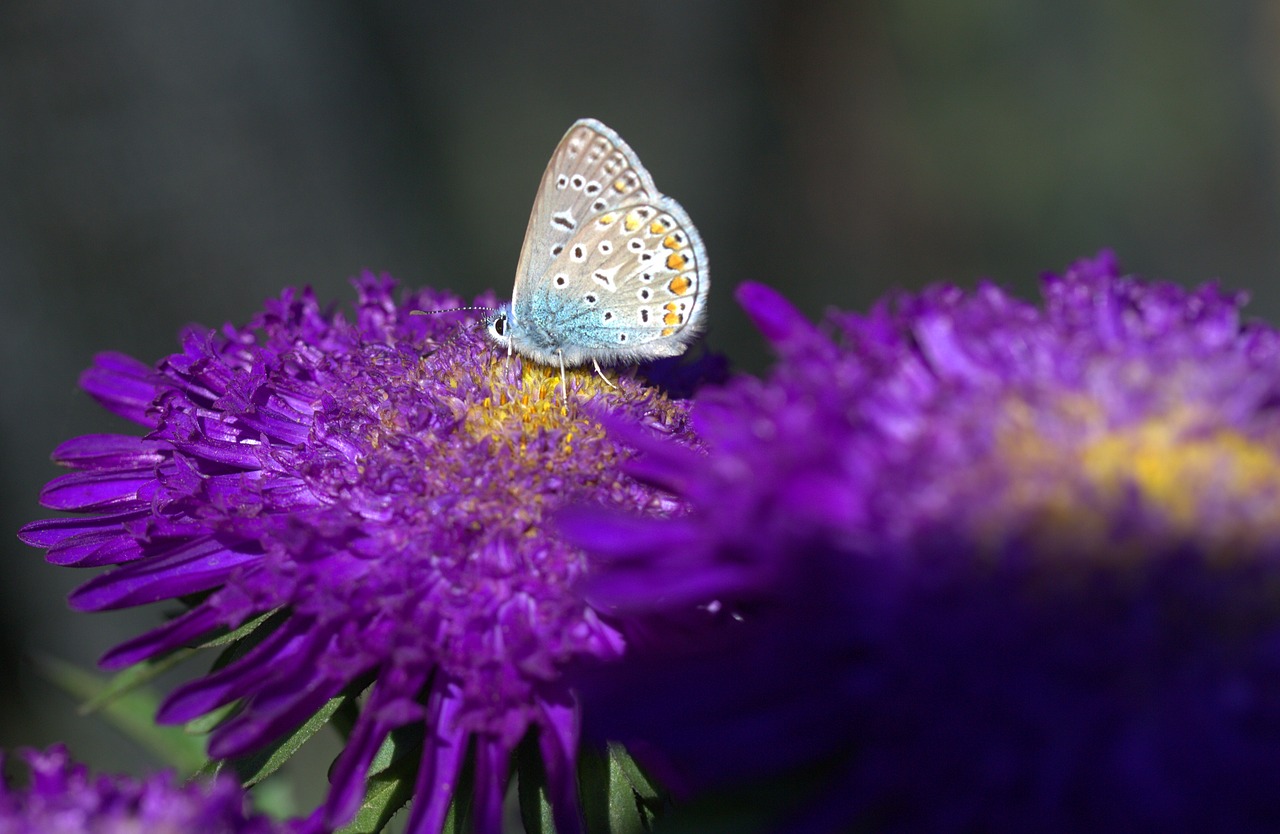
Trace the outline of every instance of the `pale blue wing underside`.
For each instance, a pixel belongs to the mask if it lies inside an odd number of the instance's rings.
[[[681,354],[702,329],[708,288],[706,252],[700,237],[680,204],[665,195],[655,202],[609,211],[590,219],[568,242],[563,252],[554,259],[543,276],[512,301],[511,336],[516,350],[547,364],[555,364],[561,352],[567,366],[595,360],[601,364],[639,361]]]
[[[490,334],[520,353],[545,364],[575,365],[593,361],[603,365],[639,361],[682,354],[705,323],[705,306],[709,283],[706,252],[700,236],[680,204],[659,192],[635,153],[614,131],[592,119],[576,121],[559,143],[544,174],[531,215],[519,263],[508,321]]]
[[[517,269],[513,297],[519,297],[527,281],[543,275],[571,238],[590,218],[612,209],[654,201],[659,196],[651,177],[629,146],[613,131],[594,119],[583,119],[575,123],[559,142],[543,175],[532,209]]]

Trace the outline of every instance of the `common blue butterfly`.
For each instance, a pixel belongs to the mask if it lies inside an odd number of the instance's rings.
[[[634,363],[682,354],[705,325],[705,308],[709,285],[707,256],[700,236],[682,206],[660,192],[632,149],[612,130],[594,119],[578,120],[558,144],[545,171],[533,205],[520,256],[511,303],[501,306],[487,324],[490,339],[538,363],[560,367],[564,386],[564,368],[592,362],[598,373],[601,365]]]

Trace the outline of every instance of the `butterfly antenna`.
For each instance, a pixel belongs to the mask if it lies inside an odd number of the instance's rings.
[[[464,311],[483,311],[491,313],[497,313],[497,308],[482,306],[464,306],[460,307],[431,310],[411,310],[409,315],[428,315]],[[464,332],[460,325],[459,328],[447,339],[440,343],[436,349],[437,351],[446,347],[454,341]]]
[[[482,306],[463,306],[459,307],[431,310],[419,310],[417,309],[409,311],[411,315],[428,315],[464,311],[483,311],[492,313],[497,312],[497,308]]]

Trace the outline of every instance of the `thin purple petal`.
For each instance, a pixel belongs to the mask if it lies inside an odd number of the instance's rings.
[[[454,798],[457,781],[467,749],[467,736],[458,732],[458,720],[462,707],[457,688],[450,686],[436,686],[429,700],[424,748],[414,792],[417,799],[412,808],[405,828],[406,834],[437,834],[443,827],[449,807]]]
[[[72,592],[68,599],[73,608],[86,611],[108,610],[152,602],[207,590],[221,585],[234,570],[261,559],[259,553],[234,550],[211,539],[177,546],[162,555],[143,561],[134,561],[92,579]]]
[[[97,434],[81,436],[67,441],[57,446],[51,456],[54,461],[77,469],[106,470],[135,470],[148,466],[155,466],[165,459],[166,444],[126,435]]]
[[[74,473],[57,477],[50,481],[40,493],[40,503],[47,508],[65,511],[110,511],[138,501],[140,491],[150,486],[155,480],[155,472],[147,470],[126,470],[120,471]]]
[[[122,526],[146,516],[146,509],[139,508],[113,514],[82,517],[66,517],[41,520],[29,523],[20,529],[18,535],[20,540],[29,545],[37,547],[50,548],[64,541],[83,535],[88,535],[110,531],[120,534]]]
[[[155,419],[149,412],[159,390],[153,370],[137,360],[119,353],[105,352],[95,356],[93,365],[81,375],[80,386],[113,413],[145,426],[155,426]]]
[[[103,655],[99,662],[105,670],[118,670],[183,647],[211,632],[220,625],[216,611],[208,608],[196,608],[139,637],[118,645]]]
[[[813,337],[818,331],[780,293],[765,285],[753,282],[743,282],[735,292],[735,296],[761,333],[776,347]]]
[[[236,661],[204,677],[182,685],[167,697],[157,712],[156,721],[163,724],[183,723],[232,702],[248,689],[249,681],[262,676],[264,669],[275,670],[303,665],[299,658],[314,658],[315,654],[309,624],[291,620],[278,628]]]
[[[543,702],[541,710],[544,718],[539,735],[539,745],[546,775],[548,792],[552,803],[557,831],[563,834],[576,834],[584,829],[578,805],[576,771],[577,758],[580,736],[580,715],[578,705],[570,700],[561,703]]]

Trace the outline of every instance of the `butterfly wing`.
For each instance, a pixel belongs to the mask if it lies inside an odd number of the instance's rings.
[[[539,278],[563,252],[568,243],[590,218],[611,210],[655,201],[659,195],[650,175],[630,148],[615,132],[594,119],[582,119],[573,125],[558,144],[544,173],[531,213],[516,273],[513,301],[518,304],[530,281]]]
[[[575,365],[594,360],[603,364],[639,361],[681,354],[704,326],[709,277],[706,252],[700,236],[682,207],[670,197],[659,196],[656,200],[607,211],[581,225],[550,264],[543,279],[530,286],[526,304],[517,305],[517,315],[524,323],[519,350],[546,364],[554,364],[561,350],[566,364]]]

